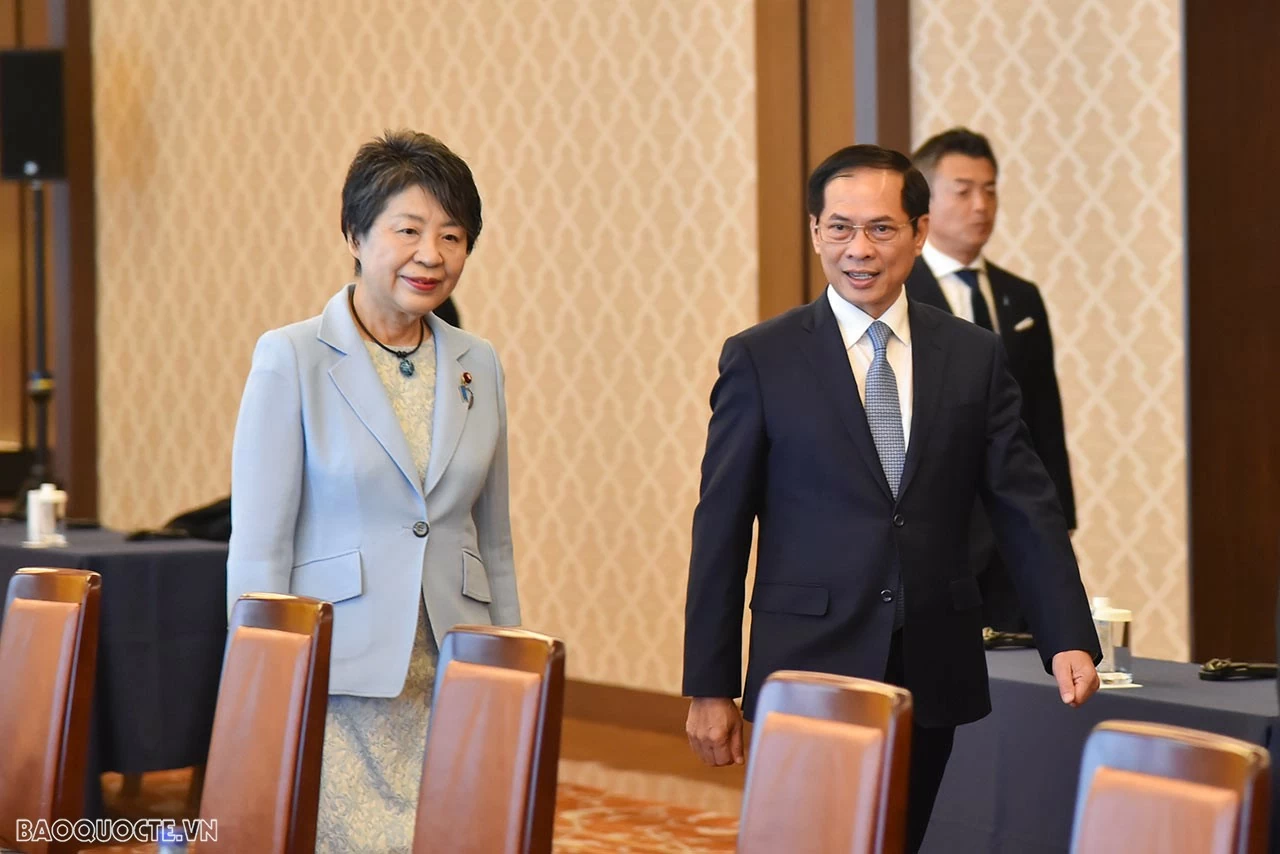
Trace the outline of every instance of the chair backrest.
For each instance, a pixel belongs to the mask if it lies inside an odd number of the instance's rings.
[[[564,696],[565,652],[563,641],[523,630],[459,625],[445,634],[438,663],[415,829],[414,853],[547,854],[551,851]]]
[[[1072,851],[1078,854],[1104,850],[1140,854],[1173,851],[1194,851],[1208,854],[1261,854],[1267,843],[1270,798],[1269,759],[1266,749],[1240,740],[1186,728],[1138,722],[1112,721],[1099,724],[1088,738],[1083,755],[1072,838]]]
[[[763,854],[780,851],[849,852],[900,852],[904,847],[910,743],[913,717],[911,694],[904,689],[869,680],[800,671],[778,671],[765,680],[757,702],[738,842],[740,854]]]
[[[281,594],[253,593],[242,596],[233,607],[207,764],[200,816],[206,822],[216,821],[218,849],[273,854],[309,854],[314,850],[325,720],[327,710],[332,629],[332,605],[318,600]]]
[[[98,573],[78,569],[28,568],[19,570],[10,581],[5,603],[5,616],[0,635],[0,743],[4,743],[4,754],[0,759],[0,838],[15,834],[17,820],[76,820],[83,816],[89,731],[97,660],[101,582]],[[25,844],[22,850],[40,854],[74,849],[57,843]]]

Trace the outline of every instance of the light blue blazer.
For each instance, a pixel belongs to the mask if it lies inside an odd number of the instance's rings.
[[[330,693],[393,698],[403,689],[416,628],[419,596],[423,597],[437,642],[456,623],[518,625],[520,618],[509,516],[507,437],[503,371],[491,344],[428,315],[437,364],[431,452],[425,487],[421,484],[405,435],[349,311],[345,286],[316,317],[265,333],[257,343],[236,426],[232,465],[232,526],[228,564],[228,611],[244,592],[288,592],[334,603]],[[461,389],[464,371],[470,374],[469,405]]]

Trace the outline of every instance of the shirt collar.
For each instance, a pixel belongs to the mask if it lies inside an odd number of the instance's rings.
[[[962,269],[977,269],[985,272],[986,268],[985,258],[980,254],[971,265],[967,265],[944,253],[926,239],[921,256],[936,279],[940,281],[946,276],[951,275]]]
[[[896,301],[878,318],[873,318],[856,306],[846,300],[829,284],[826,292],[827,297],[837,321],[846,351],[864,337],[871,324],[877,319],[884,322],[904,345],[909,348],[911,343],[909,321],[908,304],[905,286],[901,291]]]

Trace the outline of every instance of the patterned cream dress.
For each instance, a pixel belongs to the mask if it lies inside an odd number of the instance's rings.
[[[318,854],[407,854],[411,851],[436,663],[438,652],[421,596],[418,603],[419,616],[406,684],[398,697],[388,699],[338,695],[329,696],[324,742],[316,846]],[[408,378],[399,371],[399,359],[371,342],[365,343],[411,449],[419,478],[424,482],[430,456],[436,370],[434,340],[430,339],[412,357],[416,371]]]

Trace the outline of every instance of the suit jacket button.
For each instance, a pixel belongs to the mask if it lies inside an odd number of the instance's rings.
[[[904,517],[900,514],[895,514],[892,520],[894,526],[900,528],[904,526],[905,522]]]
[[[894,592],[888,588],[880,590],[880,596],[883,602],[888,603],[893,601],[894,597]]]
[[[414,523],[412,527],[413,532],[417,537],[422,538],[427,536],[429,532],[429,525],[424,521],[421,520]]]

